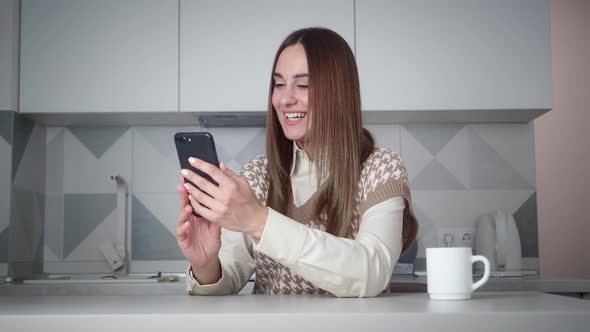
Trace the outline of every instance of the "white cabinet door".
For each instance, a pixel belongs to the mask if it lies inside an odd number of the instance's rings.
[[[207,111],[211,112],[236,111],[263,111],[267,110],[269,86],[274,55],[281,42],[290,32],[303,27],[320,26],[332,29],[344,37],[354,51],[354,0],[328,0],[254,0],[250,1],[180,0],[180,111]]]
[[[364,110],[444,110],[551,109],[552,99],[549,17],[549,5],[547,0],[441,0],[434,1],[415,0],[356,0],[356,27],[357,51],[363,106]]]
[[[20,100],[21,112],[157,112],[178,111],[178,0],[22,0],[21,53],[21,79]]]
[[[18,96],[17,92],[18,86],[18,61],[19,19],[19,9],[18,0],[0,0],[0,111],[17,111],[17,106]]]

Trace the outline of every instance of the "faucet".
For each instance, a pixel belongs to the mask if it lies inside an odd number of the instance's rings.
[[[117,211],[117,238],[115,242],[105,242],[100,248],[101,251],[110,265],[114,275],[125,276],[129,274],[129,272],[128,227],[127,208],[128,186],[124,178],[119,175],[113,175],[109,178],[114,181],[116,185],[116,196],[117,203],[116,207]]]

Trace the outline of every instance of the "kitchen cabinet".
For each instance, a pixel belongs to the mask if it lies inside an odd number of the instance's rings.
[[[274,0],[232,1],[228,0],[180,0],[180,110],[190,112],[232,112],[267,111],[270,78],[275,53],[283,39],[291,32],[300,28],[312,26],[323,26],[334,30],[343,36],[354,50],[354,0],[302,0],[298,1]]]
[[[241,114],[238,120],[248,122],[249,116],[263,116],[267,108],[272,62],[280,42],[294,29],[311,26],[325,26],[340,33],[355,52],[359,68],[363,114],[366,123],[443,122],[527,122],[550,109],[552,104],[551,61],[548,0],[443,0],[434,2],[391,0],[303,0],[295,2],[284,0],[221,1],[207,0],[51,0],[22,0],[20,72],[20,100],[5,98],[6,93],[16,97],[18,64],[11,57],[19,40],[1,39],[0,67],[15,74],[0,77],[0,107],[14,110],[19,101],[21,112],[30,113],[43,123],[57,125],[93,123],[152,124],[173,125],[197,121],[189,112],[222,117]],[[6,11],[2,10],[2,37],[6,35]],[[19,0],[3,0],[15,5]]]
[[[51,0],[23,0],[21,20],[21,61],[20,106],[22,112],[169,112],[178,110],[178,0]]]
[[[17,111],[18,99],[18,69],[19,9],[18,0],[0,0],[0,111]]]
[[[371,111],[398,111],[503,110],[502,116],[509,121],[511,116],[504,111],[549,110],[552,104],[551,61],[549,19],[549,1],[545,0],[443,0],[439,1],[369,0],[356,0],[356,36],[357,58],[361,83],[363,109]],[[494,113],[485,113],[493,119]],[[477,122],[477,117],[470,120]]]

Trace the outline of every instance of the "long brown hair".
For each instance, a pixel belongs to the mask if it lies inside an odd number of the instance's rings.
[[[266,146],[268,159],[269,181],[267,205],[280,213],[286,214],[292,194],[289,170],[293,155],[293,142],[285,137],[272,102],[272,95],[274,86],[273,75],[279,56],[285,48],[300,43],[305,50],[308,66],[309,81],[308,100],[308,127],[305,139],[305,150],[314,162],[318,175],[319,187],[318,199],[314,209],[314,217],[317,222],[323,223],[327,232],[340,237],[350,237],[356,204],[356,197],[362,164],[374,149],[374,140],[370,133],[362,127],[361,106],[358,73],[353,52],[343,38],[335,32],[324,28],[306,28],[292,32],[282,43],[275,56],[270,82],[267,119]]]

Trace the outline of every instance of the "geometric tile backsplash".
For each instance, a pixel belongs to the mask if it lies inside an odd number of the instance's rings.
[[[44,173],[46,156],[45,149],[46,131],[44,127],[36,126],[34,122],[26,117],[14,112],[0,112],[0,161],[0,209],[0,273],[4,275],[23,276],[35,275],[43,272],[43,230],[44,224],[43,215],[45,208],[45,188]]]
[[[436,245],[437,229],[441,227],[474,227],[478,216],[499,210],[511,214],[519,212],[516,216],[523,248],[523,257],[538,257],[538,241],[536,213],[534,135],[532,123],[517,124],[414,124],[401,126],[401,155],[407,166],[420,227],[418,238],[420,243],[418,256],[425,257],[424,248]]]
[[[179,131],[199,131],[199,127],[49,127],[47,141],[48,146],[47,179],[48,200],[47,219],[51,228],[62,232],[48,231],[45,238],[46,270],[54,273],[65,272],[78,264],[76,271],[82,270],[97,273],[110,271],[99,248],[105,243],[118,241],[117,229],[126,222],[118,218],[117,210],[126,207],[117,206],[117,186],[110,176],[117,175],[127,183],[127,214],[132,272],[144,272],[146,264],[133,264],[140,262],[149,262],[147,270],[158,271],[162,261],[177,261],[178,273],[184,269],[185,262],[173,236],[178,212],[178,199],[176,188],[179,178],[179,166],[172,136]],[[209,130],[215,137],[219,156],[230,167],[237,169],[252,157],[264,152],[264,128],[215,128]]]
[[[11,187],[12,167],[12,138],[13,116],[13,112],[0,112],[0,276],[8,274],[8,256],[10,236],[9,232],[10,216]]]
[[[178,208],[176,186],[179,181],[179,165],[172,137],[179,131],[210,131],[214,136],[219,157],[233,170],[265,150],[265,128],[208,128],[167,126],[160,127],[46,127],[44,258],[45,271],[53,273],[67,273],[71,270],[93,273],[109,273],[110,269],[99,249],[103,244],[120,240],[120,227],[128,220],[127,233],[131,259],[131,272],[146,272],[163,271],[160,266],[173,266],[174,272],[183,272],[185,262],[173,236]],[[424,247],[437,246],[437,230],[441,227],[474,227],[478,216],[499,210],[515,215],[520,233],[524,257],[538,257],[533,123],[512,124],[432,124],[366,125],[376,138],[377,145],[400,152],[408,171],[416,211],[420,225],[418,237],[418,257],[425,257]],[[0,156],[11,155],[11,144],[0,134]],[[9,161],[2,156],[0,164],[0,184],[4,185]],[[6,219],[0,215],[0,244],[7,224]],[[125,182],[124,191],[110,178],[116,174]],[[6,193],[0,193],[0,204],[5,204]],[[0,265],[6,251],[0,245]],[[127,207],[119,201],[116,197],[125,197]]]

